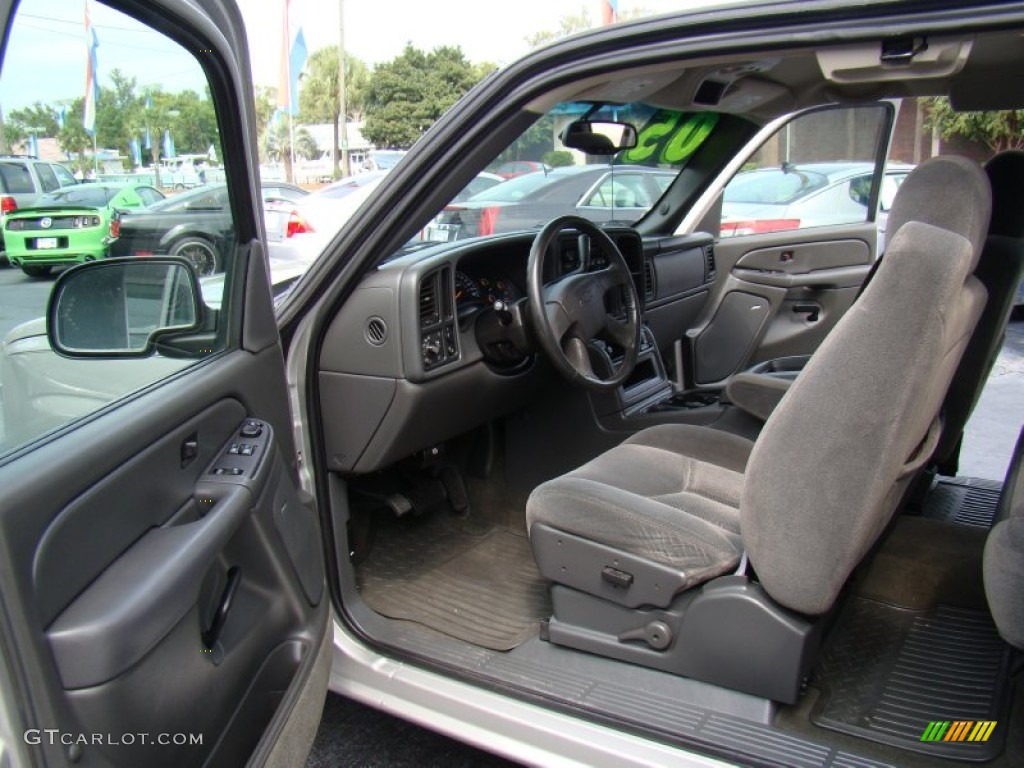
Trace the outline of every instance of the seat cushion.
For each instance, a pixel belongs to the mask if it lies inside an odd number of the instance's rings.
[[[743,549],[739,534],[739,504],[745,467],[754,443],[737,436],[707,428],[670,424],[647,428],[574,471],[539,486],[531,495],[527,505],[527,524],[540,523],[686,572],[687,584],[695,584],[731,570],[738,562]]]

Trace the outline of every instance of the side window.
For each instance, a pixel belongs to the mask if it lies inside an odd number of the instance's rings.
[[[36,163],[34,166],[40,182],[40,187],[43,192],[49,192],[57,189],[61,186],[52,168],[47,163]]]
[[[800,116],[789,122],[759,148],[725,188],[722,210],[721,237],[727,237],[866,222],[874,217],[869,208],[879,147],[886,134],[888,113],[884,105],[820,110]]]
[[[76,184],[78,182],[71,173],[63,166],[58,164],[54,164],[50,166],[55,174],[59,184],[59,186],[68,186]]]
[[[0,163],[0,183],[4,192],[12,194],[30,194],[36,191],[29,171],[26,165],[19,163]]]
[[[146,187],[142,187],[137,190],[140,198],[145,206],[151,205],[159,201],[164,199],[164,196],[153,188]]]
[[[48,206],[45,215],[23,206],[3,217],[3,240],[11,267],[0,272],[0,456],[175,375],[234,344],[226,317],[232,311],[222,276],[233,272],[238,240],[225,180],[231,172],[219,159],[224,157],[210,86],[200,63],[204,51],[185,49],[162,32],[95,0],[88,1],[83,19],[83,0],[23,0],[18,6],[4,54],[0,88],[8,144],[0,152],[18,153],[29,135],[35,135],[41,152],[67,158],[65,169],[53,162],[34,163],[44,191],[75,184],[77,177],[89,182],[67,192],[47,192],[39,203]],[[46,333],[46,306],[56,277],[73,265],[113,257],[145,257],[168,254],[186,260],[200,278],[208,344],[194,354],[124,358],[68,358],[51,350]],[[100,271],[123,281],[116,289],[93,295],[86,338],[95,350],[123,349],[115,341],[126,332],[147,335],[156,324],[176,319],[145,312],[147,289],[138,279],[142,270]],[[24,189],[28,162],[0,162],[0,176],[8,188]],[[69,39],[65,54],[54,58],[54,41]],[[197,169],[205,171],[211,183],[197,189]],[[96,214],[80,216],[86,197]],[[46,71],[46,78],[25,77],[33,71]],[[61,206],[78,213],[62,217]]]

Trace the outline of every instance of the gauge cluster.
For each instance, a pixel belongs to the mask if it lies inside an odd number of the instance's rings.
[[[456,304],[460,307],[481,304],[491,307],[497,301],[501,301],[507,305],[517,300],[522,296],[522,292],[511,280],[504,276],[495,274],[483,276],[476,276],[461,270],[455,272],[455,294]]]

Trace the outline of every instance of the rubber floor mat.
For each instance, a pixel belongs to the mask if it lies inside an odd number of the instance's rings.
[[[815,725],[928,755],[973,762],[992,759],[1002,751],[1008,723],[1010,649],[1000,638],[987,612],[941,606],[925,611],[900,608],[859,597],[848,603],[811,682],[823,692],[810,716]]]
[[[987,528],[992,526],[1003,483],[976,478],[955,478],[941,477],[927,495],[923,504],[922,511],[923,516],[961,524]]]
[[[380,557],[373,556],[357,571],[363,598],[372,609],[387,617],[413,621],[453,637],[494,650],[510,650],[537,633],[539,620],[550,616],[551,608],[547,584],[538,573],[526,538],[504,530],[494,530],[482,536],[448,534],[443,554],[438,547],[410,541],[410,551],[404,553],[391,542]]]

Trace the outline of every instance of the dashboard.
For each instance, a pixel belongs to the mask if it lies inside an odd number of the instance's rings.
[[[373,471],[523,407],[555,375],[540,355],[527,319],[527,266],[535,235],[529,231],[444,243],[401,254],[365,275],[331,320],[321,350],[318,378],[329,466],[333,471],[361,473]],[[674,340],[692,322],[706,298],[713,267],[705,254],[712,241],[708,234],[645,241],[631,228],[610,228],[605,230],[623,254],[649,324],[659,339]],[[544,283],[551,283],[589,263],[591,269],[604,269],[609,259],[591,239],[570,230],[554,241],[545,259]],[[616,312],[615,291],[605,294],[605,311]]]

